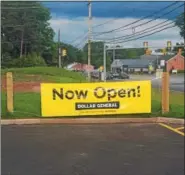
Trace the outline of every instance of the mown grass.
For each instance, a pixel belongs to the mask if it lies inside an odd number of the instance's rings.
[[[65,83],[82,82],[86,82],[85,78],[82,74],[75,72],[71,72],[64,69],[53,67],[32,67],[28,68],[22,68],[2,69],[0,74],[5,76],[6,72],[13,72],[14,81],[31,81],[48,82]],[[14,114],[7,113],[6,106],[6,93],[2,91],[1,96],[2,113],[1,114],[2,118],[20,118],[41,117],[41,110],[40,93],[14,93]],[[184,93],[174,92],[170,92],[170,112],[162,115],[161,110],[161,91],[158,89],[152,89],[152,114],[146,114],[124,115],[115,115],[117,116],[109,115],[104,117],[145,117],[162,116],[178,118],[184,118]],[[101,117],[103,116],[95,116],[97,117]]]
[[[76,72],[68,71],[64,69],[55,67],[29,67],[27,68],[19,68],[3,69],[1,70],[1,74],[2,76],[6,74],[6,72],[12,72],[13,74],[14,81],[24,82],[39,81],[41,82],[42,81],[61,83],[81,82],[86,82],[86,80],[84,76],[80,73]]]
[[[14,96],[14,113],[12,114],[6,112],[6,94],[2,93],[1,99],[2,105],[2,118],[23,118],[40,117],[41,115],[40,93],[15,93]],[[144,114],[124,115],[112,115],[102,116],[107,118],[112,117],[151,117],[160,116],[178,118],[184,118],[184,93],[172,92],[170,94],[170,112],[162,115],[161,110],[161,93],[159,90],[153,89],[152,92],[152,113],[150,114]],[[103,117],[101,116],[95,116],[98,117]],[[89,116],[92,117],[96,117],[94,116]]]

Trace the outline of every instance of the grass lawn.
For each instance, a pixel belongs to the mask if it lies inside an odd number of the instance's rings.
[[[1,69],[1,75],[5,75],[7,71],[13,72],[14,81],[37,81],[42,82],[47,81],[59,83],[87,82],[85,78],[82,74],[75,72],[68,71],[64,69],[52,67],[32,67],[28,68],[23,68]],[[5,92],[1,92],[2,118],[21,118],[40,117],[41,113],[40,94],[38,93],[14,93],[14,113],[12,114],[6,112],[6,96]],[[163,116],[170,117],[180,118],[184,118],[184,93],[170,92],[170,112],[166,114],[163,114]],[[145,117],[158,116],[162,116],[161,112],[161,93],[159,89],[152,89],[152,114],[118,115],[115,116],[111,115],[105,117]]]
[[[69,71],[66,70],[61,68],[51,67],[30,67],[26,68],[19,68],[3,69],[1,70],[1,74],[3,77],[6,73],[7,72],[12,72],[13,74],[14,81],[17,81],[22,82],[20,81],[27,82],[32,82],[30,81],[38,82],[36,81],[42,82],[46,81],[47,82],[63,83],[82,82],[86,82],[86,80],[84,76],[81,73]]]
[[[6,110],[6,94],[2,93],[1,99],[2,105],[2,118],[21,118],[40,117],[41,115],[40,93],[15,93],[14,96],[14,111],[16,111],[12,114],[7,113]],[[166,114],[162,115],[161,112],[161,102],[160,98],[161,94],[159,90],[153,89],[152,92],[152,114],[122,115],[118,115],[114,116],[110,115],[105,117],[150,117],[161,116],[179,118],[184,118],[184,93],[172,92],[170,94],[170,112]]]

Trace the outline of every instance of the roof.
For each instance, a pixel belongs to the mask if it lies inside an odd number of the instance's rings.
[[[143,55],[139,57],[142,59],[154,60],[152,61],[154,61],[158,59],[161,60],[168,60],[175,56],[176,55]]]
[[[148,68],[149,64],[153,63],[152,62],[151,60],[141,59],[116,59],[116,61],[115,59],[111,65],[112,68],[120,67],[124,65],[128,66],[128,68]]]
[[[111,65],[112,68],[116,68],[120,67],[124,65],[128,66],[130,68],[147,68],[149,64],[151,64],[156,65],[157,61],[158,59],[158,61],[162,60],[166,60],[166,61],[176,57],[178,55],[141,55],[143,56],[139,56],[141,57],[137,59],[118,59],[114,60],[112,64]]]

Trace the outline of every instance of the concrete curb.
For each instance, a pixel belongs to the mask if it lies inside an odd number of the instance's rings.
[[[176,124],[180,124],[184,125],[184,119],[178,119],[159,117],[155,117],[157,118],[77,118],[73,119],[75,118],[68,119],[70,118],[65,118],[45,119],[47,118],[39,119],[2,119],[1,121],[1,125],[22,125],[41,124],[114,124],[133,123],[167,123]]]
[[[177,124],[184,125],[184,119],[168,118],[162,117],[158,117],[157,119],[157,123],[161,123],[172,124]]]

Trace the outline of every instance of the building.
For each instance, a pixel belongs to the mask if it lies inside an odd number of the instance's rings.
[[[167,64],[167,71],[171,72],[173,70],[184,70],[184,58],[181,54],[181,53],[176,54],[178,55],[143,55],[139,57],[141,58],[135,59],[115,59],[111,65],[111,71],[113,72],[117,72],[121,71],[126,72],[150,72],[150,68],[151,66],[154,72],[157,68],[160,68],[160,62],[161,60],[165,60]]]
[[[171,72],[173,70],[178,70],[176,71],[180,70],[181,70],[181,71],[185,69],[184,67],[185,61],[184,63],[185,58],[180,54],[178,54],[176,55],[171,58],[167,60],[167,71]]]
[[[129,73],[128,72],[132,73],[133,72],[147,72],[151,71],[148,69],[152,66],[154,68],[155,68],[155,64],[153,60],[146,59],[142,59],[138,58],[139,59],[120,59],[114,60],[112,64],[111,65],[111,71],[114,72],[121,72],[121,71],[125,72]]]
[[[94,69],[94,66],[90,65],[89,67],[87,64],[84,64],[75,62],[73,63],[72,63],[66,66],[67,71],[68,70],[75,71],[86,71],[86,72],[90,70],[91,71],[95,70]]]

